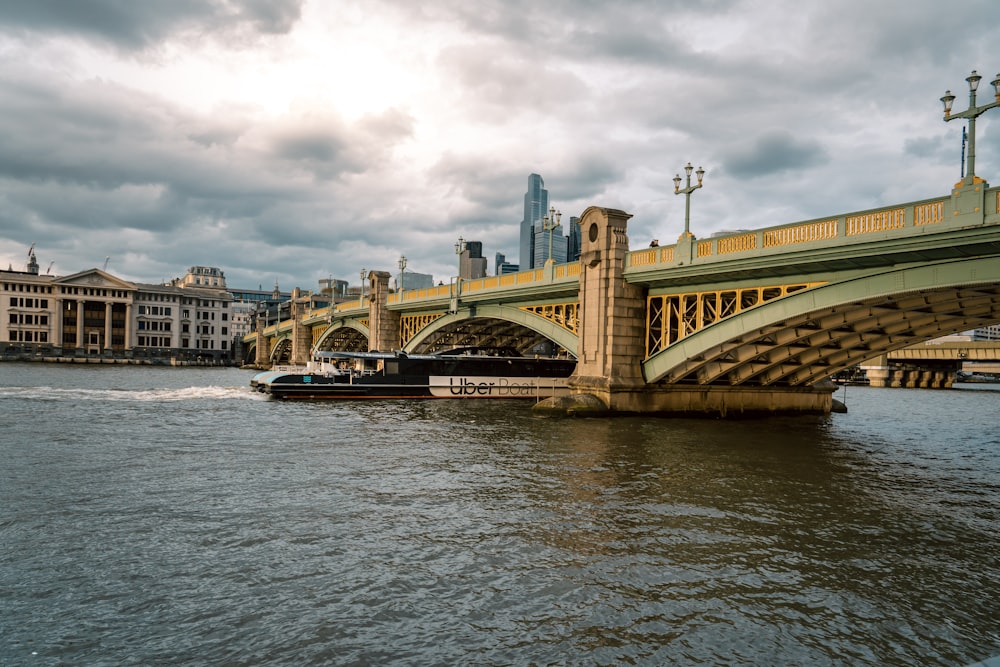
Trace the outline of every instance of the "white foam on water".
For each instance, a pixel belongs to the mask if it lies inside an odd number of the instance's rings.
[[[67,400],[90,401],[168,402],[173,401],[204,400],[265,400],[266,396],[247,387],[201,386],[155,389],[101,389],[46,387],[0,387],[0,398],[26,398],[45,401],[63,401]]]

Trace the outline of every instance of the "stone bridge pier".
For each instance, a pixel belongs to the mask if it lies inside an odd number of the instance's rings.
[[[785,413],[830,413],[833,404],[832,395],[836,388],[830,381],[810,386],[744,386],[681,384],[666,384],[644,378],[646,292],[643,287],[626,282],[624,272],[629,243],[627,233],[628,212],[591,206],[580,217],[582,244],[581,255],[579,344],[576,370],[569,380],[572,396],[562,399],[549,399],[538,406],[540,411],[583,413],[604,410],[619,413],[656,413],[731,416]]]

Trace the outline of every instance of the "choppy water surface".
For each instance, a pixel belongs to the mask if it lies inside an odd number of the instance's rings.
[[[123,664],[340,665],[962,665],[1000,653],[1000,392],[986,385],[950,391],[849,388],[846,416],[744,421],[630,418],[571,420],[533,418],[529,403],[430,401],[281,403],[248,391],[249,371],[7,364],[0,373],[0,665],[119,665]]]

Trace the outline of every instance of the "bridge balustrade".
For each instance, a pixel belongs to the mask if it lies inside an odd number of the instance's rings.
[[[837,233],[837,219],[800,224],[762,231],[762,247],[768,248],[820,241],[835,238]]]
[[[462,279],[460,290],[462,295],[491,290],[525,286],[547,282],[544,267],[519,272],[473,279]],[[418,300],[448,298],[453,294],[454,286],[450,284],[434,287],[399,291],[388,295],[388,304],[399,304]],[[553,265],[553,279],[558,280],[574,277],[580,275],[580,264],[576,262]]]
[[[694,256],[699,259],[757,253],[763,250],[777,250],[784,247],[807,243],[829,246],[841,245],[848,236],[854,240],[869,234],[896,233],[907,234],[907,230],[945,222],[945,207],[948,197],[847,214],[834,218],[807,221],[696,240]],[[632,250],[627,256],[627,267],[634,268],[674,263],[677,245]],[[1000,188],[991,196],[992,214],[1000,209]]]

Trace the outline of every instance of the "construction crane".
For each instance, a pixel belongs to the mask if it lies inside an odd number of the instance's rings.
[[[105,271],[107,271],[108,265],[110,258],[110,256],[106,256],[106,258],[104,262],[103,269]]]
[[[46,275],[49,275],[54,264],[54,259],[48,266],[46,271]]]

